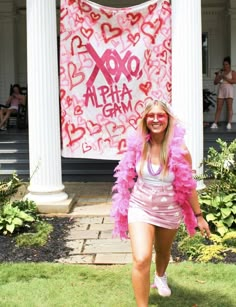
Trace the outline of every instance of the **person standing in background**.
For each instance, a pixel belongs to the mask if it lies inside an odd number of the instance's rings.
[[[232,70],[231,69],[231,60],[229,56],[228,56],[224,58],[223,63],[223,69],[218,72],[215,73],[215,77],[214,82],[215,85],[219,84],[217,98],[217,106],[216,110],[214,123],[212,124],[211,128],[214,129],[218,128],[218,121],[219,121],[224,102],[226,100],[228,116],[228,122],[226,127],[229,131],[232,128],[231,123],[232,123],[233,109],[234,90],[233,85],[236,84],[236,72]]]

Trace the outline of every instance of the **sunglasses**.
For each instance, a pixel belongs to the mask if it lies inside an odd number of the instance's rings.
[[[154,121],[155,118],[158,121],[165,121],[168,117],[169,116],[165,113],[149,113],[144,117],[149,121]]]

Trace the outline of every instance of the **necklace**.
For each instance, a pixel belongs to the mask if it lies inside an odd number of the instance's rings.
[[[147,162],[147,168],[150,175],[155,176],[156,176],[160,174],[162,170],[162,166],[160,164],[160,166],[156,172],[154,171],[152,165],[151,161],[151,157],[149,155]]]

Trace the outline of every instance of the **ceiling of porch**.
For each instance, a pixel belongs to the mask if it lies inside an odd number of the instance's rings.
[[[108,6],[117,7],[131,6],[142,3],[147,1],[149,0],[119,0],[121,1],[113,0],[93,0],[93,2],[97,2],[96,3]],[[226,5],[229,0],[201,0],[202,6],[222,6]],[[25,8],[26,6],[26,0],[13,0],[17,8]],[[60,5],[60,0],[56,0],[58,8]],[[6,0],[0,0],[0,2],[6,2]],[[236,3],[236,0],[230,0],[233,2],[235,1]]]

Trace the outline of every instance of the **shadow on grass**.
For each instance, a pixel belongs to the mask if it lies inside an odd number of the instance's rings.
[[[225,294],[221,294],[219,288],[219,291],[210,291],[206,293],[203,288],[203,291],[196,290],[195,288],[191,290],[180,286],[171,280],[170,285],[171,285],[172,295],[169,297],[163,297],[159,296],[156,289],[151,289],[149,301],[149,306],[170,307],[227,307],[231,307],[236,306],[236,303],[231,301]]]

